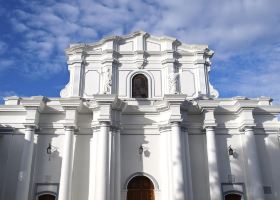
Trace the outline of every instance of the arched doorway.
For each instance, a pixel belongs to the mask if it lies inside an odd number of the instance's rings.
[[[48,194],[42,194],[44,195],[40,195],[38,198],[38,200],[56,200],[56,197],[54,195]]]
[[[225,200],[241,200],[242,198],[243,197],[239,194],[228,194],[226,195],[225,196]]]
[[[148,98],[148,81],[144,74],[138,74],[134,76],[132,80],[132,98]]]
[[[145,176],[136,176],[129,181],[127,188],[127,200],[155,200],[154,187],[154,186],[151,180]]]

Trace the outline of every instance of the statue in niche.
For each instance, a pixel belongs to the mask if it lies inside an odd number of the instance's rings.
[[[147,79],[144,75],[140,74],[139,74],[135,76],[134,76],[132,80],[132,98],[148,98],[148,83]]]
[[[109,94],[111,93],[112,79],[112,75],[111,70],[108,66],[103,74],[104,82],[104,94]]]
[[[178,86],[179,82],[179,73],[175,73],[173,72],[171,73],[170,73],[168,77],[169,85],[169,90],[170,94],[178,94],[179,92],[179,84]]]

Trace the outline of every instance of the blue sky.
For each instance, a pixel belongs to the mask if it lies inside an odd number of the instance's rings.
[[[155,35],[166,35],[175,37],[186,43],[209,44],[210,49],[215,50],[215,55],[212,61],[212,70],[210,74],[211,83],[218,89],[221,97],[244,96],[250,97],[267,96],[273,97],[276,103],[280,103],[280,11],[280,0],[145,0],[104,0],[100,1],[84,0],[12,0],[6,1],[0,0],[0,97],[13,95],[24,96],[31,96],[40,95],[52,97],[58,97],[60,91],[68,81],[68,72],[64,50],[70,43],[83,42],[94,42],[108,35],[122,35],[138,30],[143,30]]]

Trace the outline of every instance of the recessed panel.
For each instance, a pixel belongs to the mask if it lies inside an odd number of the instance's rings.
[[[161,47],[161,45],[157,43],[147,41],[146,46],[147,51],[160,51]]]
[[[100,76],[99,72],[95,70],[88,70],[85,74],[85,87],[84,94],[88,96],[90,96],[94,94],[98,94],[99,92]]]
[[[195,95],[196,90],[195,85],[195,78],[194,74],[191,70],[187,70],[182,72],[181,81],[181,91],[183,94],[187,94],[187,96],[191,96],[190,97]]]
[[[119,51],[133,51],[133,42],[131,41],[127,42],[124,43],[119,45]]]

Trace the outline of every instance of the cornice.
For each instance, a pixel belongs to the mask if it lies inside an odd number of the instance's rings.
[[[15,130],[15,128],[14,127],[4,126],[1,125],[0,128],[0,135],[3,134],[13,134]]]
[[[113,94],[95,94],[97,95],[93,95],[93,99],[99,104],[110,104],[116,101],[117,101],[117,95]]]
[[[199,104],[197,104],[199,108],[200,108],[202,112],[210,110],[214,110],[213,111],[219,106],[219,101],[218,101],[211,99],[207,99],[205,100],[198,100],[197,103]]]
[[[168,110],[170,108],[170,104],[166,101],[160,100],[162,101],[156,101],[154,102],[154,106],[157,110],[158,112],[162,112]]]
[[[83,104],[82,105],[83,101],[80,97],[71,97],[67,98],[60,98],[59,100],[60,104],[64,110],[80,110]]]
[[[43,111],[46,104],[47,98],[43,96],[33,96],[29,98],[23,98],[20,100],[20,104],[27,110],[38,110],[38,112],[42,112]]]
[[[164,100],[170,103],[177,104],[175,103],[180,103],[180,104],[186,100],[187,95],[181,94],[165,94],[163,98]]]
[[[0,105],[0,112],[25,112],[26,110],[23,106],[19,105]]]
[[[273,114],[275,115],[280,113],[280,105],[263,105],[255,107],[255,109],[253,111],[254,114]]]
[[[191,45],[183,43],[175,38],[167,36],[159,36],[151,35],[148,33],[144,31],[137,31],[130,34],[121,36],[116,36],[116,35],[105,37],[98,41],[93,43],[83,43],[71,44],[70,47],[65,50],[66,54],[71,55],[69,54],[78,53],[83,54],[84,51],[88,52],[92,51],[89,49],[92,49],[96,47],[100,47],[108,42],[114,41],[117,45],[120,41],[122,41],[133,38],[133,37],[142,36],[144,39],[149,38],[157,40],[160,42],[163,42],[168,41],[172,43],[173,49],[173,50],[177,50],[181,52],[194,52],[197,54],[201,54],[210,55],[212,51],[209,51],[208,46],[209,45],[195,45],[197,44]]]

